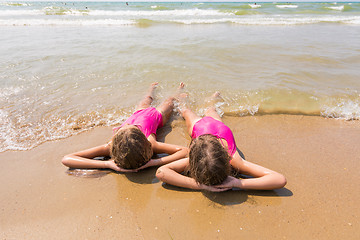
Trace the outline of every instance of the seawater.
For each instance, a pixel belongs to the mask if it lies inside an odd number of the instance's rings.
[[[224,100],[218,105],[224,115],[239,116],[269,114],[289,114],[312,115],[345,120],[360,120],[360,3],[230,3],[168,3],[102,2],[0,2],[0,151],[30,149],[46,141],[65,138],[91,128],[119,124],[131,114],[151,82],[160,82],[156,95],[155,105],[170,95],[181,81],[186,83],[192,108],[201,115],[206,105],[204,100],[215,91],[220,91]]]

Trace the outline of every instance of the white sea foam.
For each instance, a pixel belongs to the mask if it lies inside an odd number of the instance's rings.
[[[223,23],[227,23],[225,22],[243,25],[292,25],[311,24],[320,23],[322,22],[333,23],[354,24],[352,25],[360,24],[360,17],[344,17],[336,16],[312,17],[304,18],[298,17],[300,18],[290,17],[288,18],[284,17],[262,17],[254,16],[256,17],[238,18],[222,18],[204,19],[200,18],[196,19],[197,18],[189,19],[182,19],[170,20],[173,22],[187,24],[204,24]]]
[[[209,10],[197,9],[189,9],[167,10],[138,11],[128,10],[120,10],[116,11],[102,10],[88,10],[66,9],[50,6],[52,7],[46,7],[41,10],[0,10],[0,16],[7,16],[40,15],[74,15],[107,16],[117,16],[121,17],[128,16],[222,16],[235,15],[231,12],[223,12],[218,10],[214,10],[208,9]],[[158,8],[158,6],[150,6],[154,9]]]
[[[345,24],[360,25],[360,16],[332,16],[310,17],[305,18],[303,17],[280,17],[251,16],[247,17],[239,18],[234,17],[216,18],[201,18],[203,17],[195,18],[180,17],[178,18],[148,18],[148,20],[178,23],[190,25],[191,24],[205,24],[228,23],[243,25],[290,25],[313,24],[324,22],[329,23],[340,23]],[[104,19],[90,19],[68,18],[23,18],[19,19],[13,18],[15,19],[0,19],[0,26],[62,26],[60,25],[69,26],[100,26],[104,25],[113,26],[132,25],[137,24],[137,19],[110,19],[112,18]]]
[[[252,8],[259,8],[262,6],[258,4],[250,4],[248,5]]]
[[[96,115],[91,120],[86,122],[81,128],[74,130],[78,123],[79,117],[53,118],[38,122],[32,123],[27,123],[24,116],[17,117],[15,116],[10,117],[9,113],[0,109],[0,153],[8,150],[21,151],[32,149],[42,143],[65,138],[75,134],[83,132],[96,126],[108,126],[120,123],[124,121],[125,117],[114,116],[114,114],[110,114],[102,115],[98,113],[93,113]],[[123,114],[127,116],[130,114]]]
[[[12,95],[13,95],[17,94],[23,90],[23,88],[21,87],[9,87],[5,88],[2,88],[0,91],[0,100],[3,100],[8,97]]]
[[[335,6],[327,7],[327,8],[332,10],[343,11],[344,9],[344,5],[340,6]]]
[[[280,9],[289,8],[298,8],[298,5],[276,5],[277,8],[282,8]]]
[[[186,9],[182,10],[168,10],[162,11],[158,10],[154,11],[136,11],[126,10],[116,11],[94,10],[89,12],[89,15],[94,16],[138,16],[142,17],[151,16],[168,16],[172,17],[183,16],[224,16],[235,15],[234,13],[230,12],[223,12],[216,10],[212,10],[192,9]]]
[[[201,9],[184,9],[157,11],[157,10],[148,11],[118,10],[120,11],[98,10],[81,11],[77,10],[48,7],[41,10],[0,10],[0,16],[7,17],[0,20],[0,25],[18,26],[23,25],[31,26],[46,25],[125,25],[135,25],[137,20],[142,19],[159,22],[171,22],[187,24],[201,24],[224,23],[232,23],[246,25],[287,25],[312,24],[324,22],[331,23],[340,23],[358,25],[360,16],[350,15],[352,16],[328,15],[308,16],[291,15],[287,16],[281,15],[235,15],[235,11],[225,11],[209,9],[205,10]],[[56,18],[51,15],[68,15],[69,17]],[[40,16],[36,18],[29,16]],[[295,6],[293,5],[283,5],[286,6]]]
[[[10,120],[9,114],[7,111],[0,109],[0,152],[2,152],[8,150],[27,150],[27,148],[22,146],[17,141],[16,136],[16,129],[13,125]]]
[[[356,101],[346,100],[340,102],[333,106],[323,106],[322,108],[321,115],[325,117],[342,119],[347,120],[360,120],[360,102]]]
[[[344,23],[354,25],[360,25],[360,18],[356,19],[353,19],[344,21]]]
[[[257,105],[249,105],[239,106],[240,115],[242,116],[247,115],[255,115],[259,110],[260,104],[255,104]]]
[[[234,22],[234,19],[230,18],[211,19],[197,19],[193,18],[195,19],[184,19],[170,20],[170,22],[180,23],[189,25],[192,24],[210,24],[219,23]]]
[[[0,17],[3,16],[35,16],[54,15],[77,15],[81,16],[83,15],[87,15],[88,12],[74,9],[63,9],[51,7],[45,7],[44,9],[40,10],[36,9],[32,10],[0,10]]]

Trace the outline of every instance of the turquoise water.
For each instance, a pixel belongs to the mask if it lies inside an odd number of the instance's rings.
[[[26,150],[46,141],[64,138],[94,127],[118,124],[131,114],[136,104],[151,82],[158,81],[160,85],[156,92],[156,104],[167,97],[181,81],[185,82],[195,111],[201,114],[205,109],[204,100],[215,91],[221,91],[224,101],[219,104],[219,110],[226,115],[238,116],[266,114],[289,114],[312,115],[343,120],[360,120],[360,3],[258,3],[254,5],[247,3],[136,3],[65,2],[0,2],[0,151],[13,150]]]

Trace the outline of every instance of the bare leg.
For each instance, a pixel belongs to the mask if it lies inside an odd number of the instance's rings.
[[[145,109],[146,108],[150,107],[152,102],[153,102],[153,93],[155,88],[157,87],[158,83],[159,82],[155,82],[151,84],[149,89],[147,93],[144,97],[139,103],[136,109],[137,110]]]
[[[179,85],[177,92],[175,95],[176,96],[172,96],[167,99],[157,107],[157,110],[162,113],[163,119],[163,125],[168,121],[170,117],[174,107],[174,101],[183,89],[185,85],[181,82]]]
[[[211,97],[211,102],[212,106],[207,109],[205,113],[205,116],[208,116],[213,118],[219,121],[222,121],[221,117],[217,112],[214,105],[216,101],[216,99],[222,98],[221,97],[219,92],[215,92]]]
[[[194,124],[202,118],[200,117],[187,107],[188,95],[184,93],[179,96],[180,107],[179,105],[180,112],[182,116],[185,120],[188,132],[191,137],[192,133],[192,132]]]

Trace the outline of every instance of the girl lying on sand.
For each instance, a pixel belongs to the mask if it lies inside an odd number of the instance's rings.
[[[71,168],[108,168],[122,172],[134,172],[141,169],[152,166],[159,166],[185,157],[188,153],[188,148],[156,141],[156,130],[164,125],[168,120],[172,112],[174,106],[173,102],[175,98],[171,97],[169,98],[156,108],[150,107],[153,100],[153,92],[158,83],[152,83],[148,92],[139,104],[135,113],[122,124],[119,128],[115,128],[116,132],[113,137],[110,143],[67,155],[62,160],[63,164]],[[151,159],[154,153],[165,153],[170,155],[157,159]],[[106,161],[98,160],[94,160],[95,157],[102,157],[110,155],[111,159]],[[179,91],[185,86],[182,82],[179,87]]]
[[[205,117],[201,118],[189,109],[186,104],[187,94],[182,94],[180,98],[180,110],[182,115],[185,119],[188,131],[192,138],[190,145],[189,157],[170,163],[159,168],[156,174],[157,178],[166,183],[181,187],[200,190],[202,189],[217,192],[229,190],[234,187],[242,189],[247,189],[270,190],[284,187],[286,183],[285,177],[279,173],[253,163],[244,160],[237,151],[234,137],[232,131],[222,121],[214,106],[210,107],[205,113]],[[239,173],[251,176],[255,178],[244,179],[240,179],[230,176],[231,167]],[[216,98],[220,98],[217,91],[212,97],[213,103]],[[180,174],[185,171],[189,171],[190,177]]]

